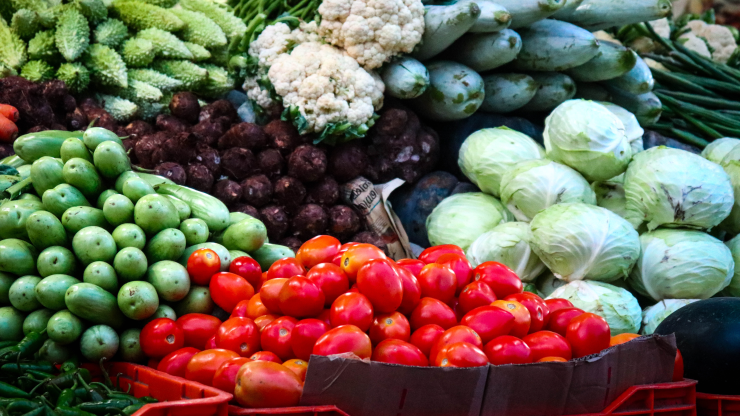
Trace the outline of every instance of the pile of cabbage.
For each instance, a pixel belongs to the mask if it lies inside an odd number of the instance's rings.
[[[457,244],[464,249],[473,267],[485,261],[499,261],[514,270],[525,283],[533,284],[545,296],[570,299],[577,308],[603,316],[609,323],[613,333],[651,333],[664,317],[692,301],[716,296],[740,296],[740,269],[735,271],[735,260],[740,261],[740,235],[740,212],[740,139],[724,138],[711,143],[701,155],[662,146],[643,150],[642,131],[634,115],[615,104],[573,99],[558,106],[545,120],[544,149],[530,137],[505,127],[477,130],[461,146],[458,163],[463,172],[482,192],[455,195],[444,200],[427,219],[428,238],[431,244]],[[649,306],[642,312],[637,298]]]

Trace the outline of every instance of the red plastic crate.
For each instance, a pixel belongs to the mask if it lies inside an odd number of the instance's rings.
[[[697,414],[699,416],[740,416],[740,396],[730,395],[717,395],[697,392],[696,396]]]
[[[144,366],[126,363],[114,363],[105,366],[111,380],[115,384],[117,374],[120,385],[120,389],[126,392],[131,385],[130,393],[136,397],[151,396],[161,402],[148,404],[132,415],[134,416],[228,416],[228,404],[232,399],[232,395],[215,388],[169,375]],[[91,372],[94,378],[100,379],[102,374],[98,366],[85,365]]]
[[[633,386],[626,391],[616,400],[600,413],[576,416],[688,416],[697,416],[697,394],[695,390],[697,381],[686,379],[678,382]]]
[[[626,391],[614,402],[600,413],[577,415],[571,416],[697,416],[697,394],[695,390],[696,380],[685,380],[680,382],[633,386]],[[350,416],[334,406],[304,407],[297,407],[270,409],[247,409],[231,405],[229,409],[230,416],[249,415],[286,415],[284,414],[307,416]],[[725,397],[732,397],[736,400],[735,404],[737,413],[707,413],[707,415],[740,416],[740,396],[721,396]]]

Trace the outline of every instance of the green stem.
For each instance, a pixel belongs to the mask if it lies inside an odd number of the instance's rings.
[[[718,123],[708,122],[706,124],[711,127],[724,134],[727,135],[734,137],[740,137],[740,129],[736,129],[724,126]]]
[[[687,113],[674,108],[674,109],[678,114],[705,134],[715,139],[720,138],[725,136]]]
[[[719,109],[723,109],[740,110],[740,102],[718,98],[708,97],[701,95],[690,93],[675,91],[661,90],[662,93],[669,95],[673,97],[689,103],[700,105],[710,108]]]
[[[651,72],[656,79],[662,82],[666,82],[680,88],[696,93],[719,98],[719,94],[709,90],[695,83],[672,73],[650,68]]]
[[[676,99],[659,91],[653,92],[659,97],[664,104],[668,104],[675,109],[677,108],[698,116],[700,116],[708,121],[710,120],[727,125],[729,127],[740,128],[740,122],[737,121],[720,113],[713,111],[688,103]]]
[[[728,82],[734,83],[740,85],[740,81],[737,79],[730,76],[716,68],[716,67],[712,61],[708,61],[704,58],[680,44],[680,41],[675,43],[677,49],[678,49],[689,57],[695,62],[702,67],[711,74]]]

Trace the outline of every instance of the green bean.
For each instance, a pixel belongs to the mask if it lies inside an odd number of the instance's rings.
[[[650,68],[653,75],[657,80],[668,83],[674,86],[696,93],[719,98],[719,94],[718,94],[680,76],[672,73]]]
[[[740,122],[716,112],[711,111],[695,105],[678,100],[659,91],[655,91],[655,94],[665,103],[669,103],[675,107],[693,114],[701,116],[706,119],[725,124],[729,127],[735,127],[740,128]]]
[[[740,110],[740,101],[736,101],[719,98],[708,97],[691,93],[666,90],[661,90],[661,92],[686,102],[704,106],[706,107],[718,109],[725,109]]]

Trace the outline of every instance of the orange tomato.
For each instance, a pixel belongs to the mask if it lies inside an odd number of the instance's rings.
[[[491,305],[511,312],[514,316],[514,325],[509,334],[516,337],[521,338],[528,334],[530,327],[531,320],[529,310],[522,304],[516,301],[500,300],[495,300]]]
[[[290,407],[298,405],[303,389],[303,385],[298,375],[290,369],[280,364],[266,361],[253,361],[242,366],[237,374],[236,385],[234,392],[235,398],[239,404],[246,407],[261,408]]]
[[[305,268],[309,269],[318,264],[330,262],[339,252],[341,245],[340,241],[334,237],[326,235],[319,235],[305,242],[299,249],[296,254],[296,258]]]
[[[287,278],[276,278],[264,282],[259,292],[261,302],[271,313],[278,314],[282,314],[280,307],[280,298],[279,296],[283,286],[289,279]]]
[[[290,359],[292,360],[284,361],[283,365],[295,373],[303,383],[305,380],[308,366],[308,362],[304,360],[300,359]]]
[[[188,363],[185,372],[185,378],[189,380],[198,382],[206,385],[211,386],[215,374],[219,367],[225,362],[234,358],[240,358],[236,352],[223,349],[210,349],[198,353],[193,356]]]
[[[255,326],[256,324],[260,331],[260,332],[269,324],[281,316],[272,314],[267,314],[258,317],[254,319]]]
[[[259,292],[247,301],[247,306],[245,316],[252,319],[256,319],[257,317],[265,315],[271,312],[263,305]]]
[[[385,259],[386,257],[383,251],[374,245],[362,243],[348,248],[341,258],[341,262],[340,266],[351,282],[355,281],[359,270],[367,261],[375,259]]]
[[[565,358],[553,356],[547,356],[549,357],[545,357],[541,358],[535,362],[565,362],[569,361],[565,359]]]
[[[624,333],[623,334],[619,334],[611,337],[610,340],[609,347],[625,343],[633,339],[640,337],[640,335],[638,334]]]

